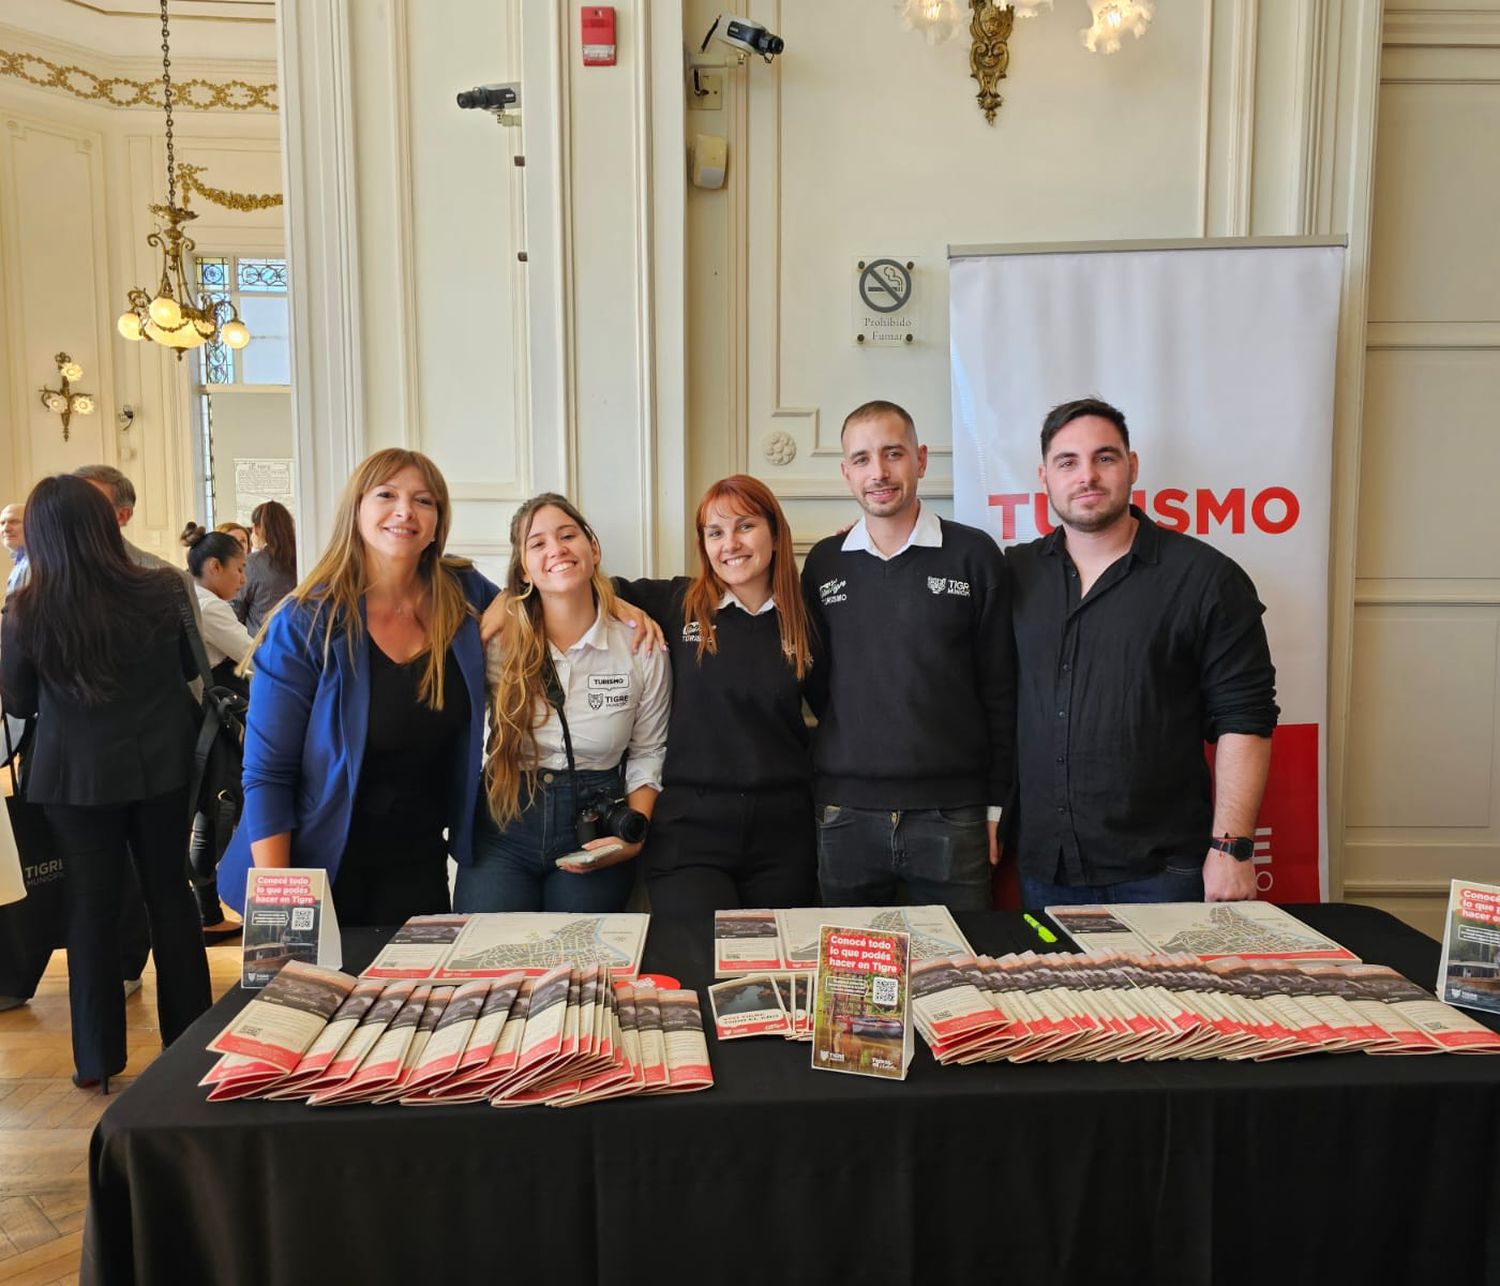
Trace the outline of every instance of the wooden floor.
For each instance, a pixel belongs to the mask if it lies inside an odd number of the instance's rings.
[[[61,951],[56,953],[35,998],[21,1008],[0,1013],[0,1282],[12,1286],[42,1286],[77,1282],[87,1190],[88,1143],[93,1126],[109,1101],[97,1092],[73,1088],[66,963]],[[159,1052],[154,970],[148,965],[141,990],[126,1000],[129,1061],[118,1088],[125,1089]],[[239,941],[235,940],[208,950],[215,998],[238,982],[240,963]],[[112,1079],[111,1096],[119,1092]]]

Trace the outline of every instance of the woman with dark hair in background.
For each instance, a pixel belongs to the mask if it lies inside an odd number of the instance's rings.
[[[330,875],[339,921],[345,925],[398,925],[411,916],[449,910],[447,857],[468,864],[484,737],[485,675],[477,616],[498,590],[466,560],[444,554],[452,518],[447,482],[425,455],[393,448],[375,452],[356,468],[335,511],[329,544],[311,571],[271,615],[252,652],[255,669],[243,757],[244,813],[221,862],[225,901],[241,911],[248,867],[321,867]]]
[[[102,494],[81,477],[45,477],[32,491],[25,510],[30,579],[9,601],[0,646],[0,687],[9,711],[39,720],[24,782],[28,798],[43,808],[69,883],[68,961],[75,1085],[103,1087],[124,1069],[127,1059],[124,1000],[119,980],[118,924],[122,870],[133,858],[144,894],[157,967],[158,1016],[164,1045],[173,1041],[211,1002],[210,981],[198,918],[182,874],[195,717],[183,681],[197,673],[181,620],[190,608],[178,572],[140,569],[128,559],[114,512]]]
[[[234,536],[219,531],[209,532],[191,521],[182,533],[181,542],[189,551],[187,557],[188,569],[194,583],[202,618],[201,634],[215,683],[248,697],[248,685],[235,671],[251,649],[251,636],[232,610],[231,602],[245,583],[246,557]]]
[[[245,554],[233,535],[220,531],[210,532],[190,521],[181,537],[181,543],[188,548],[187,562],[201,610],[201,635],[214,683],[242,697],[249,697],[249,684],[236,670],[251,650],[252,640],[229,604],[244,582]],[[200,811],[194,819],[189,850],[189,863],[206,946],[237,936],[243,926],[225,917],[218,895],[216,869],[233,817],[224,819],[222,836],[208,817]]]
[[[817,905],[818,894],[809,733],[802,714],[802,695],[813,661],[815,641],[805,612],[788,522],[769,487],[749,475],[734,475],[710,485],[696,512],[699,564],[696,577],[615,582],[616,591],[663,625],[672,666],[674,698],[660,798],[642,860],[653,913],[700,918],[720,909]]]
[[[267,617],[297,585],[296,567],[297,563],[295,531],[291,513],[277,501],[267,501],[252,509],[252,551],[247,560],[244,586],[233,601],[234,611],[252,636],[256,635]]]
[[[247,558],[252,549],[252,536],[249,528],[237,522],[227,521],[221,523],[214,529],[218,532],[228,534],[234,538],[240,545],[243,553]]]

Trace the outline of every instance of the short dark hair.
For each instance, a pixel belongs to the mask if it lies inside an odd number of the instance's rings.
[[[136,504],[136,495],[133,484],[125,474],[116,468],[103,464],[91,464],[82,466],[74,470],[73,476],[83,479],[92,483],[99,483],[109,488],[113,505],[116,509],[127,508],[133,509]]]
[[[1124,413],[1098,397],[1085,397],[1058,405],[1047,414],[1042,427],[1040,437],[1042,458],[1045,462],[1052,439],[1067,425],[1080,418],[1097,417],[1111,422],[1119,432],[1126,450],[1130,449],[1129,433]]]
[[[894,415],[903,422],[907,431],[916,443],[917,435],[914,421],[908,410],[895,403],[887,400],[876,399],[867,402],[856,408],[847,415],[841,427],[840,439],[842,444],[845,431],[851,424],[884,415]]]

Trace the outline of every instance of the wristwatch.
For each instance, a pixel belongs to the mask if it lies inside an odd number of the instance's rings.
[[[1254,837],[1233,837],[1227,834],[1211,840],[1210,848],[1230,855],[1237,862],[1246,862],[1251,860],[1254,854]]]

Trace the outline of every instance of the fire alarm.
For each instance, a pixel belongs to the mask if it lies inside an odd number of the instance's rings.
[[[582,55],[583,66],[614,66],[616,62],[616,10],[611,6],[584,6],[581,11]]]

